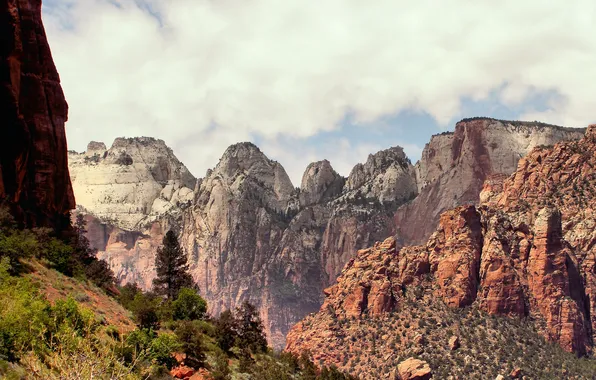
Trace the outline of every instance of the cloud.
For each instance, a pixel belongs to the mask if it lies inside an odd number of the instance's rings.
[[[483,100],[497,89],[504,104],[519,105],[538,92],[557,93],[546,111],[527,110],[526,116],[574,126],[596,121],[592,103],[596,94],[596,42],[592,32],[596,17],[596,3],[591,0],[579,0],[569,3],[534,0],[490,2],[466,0],[437,1],[361,0],[284,1],[274,0],[53,0],[44,7],[44,22],[70,108],[67,134],[72,148],[81,149],[89,139],[110,141],[117,136],[149,135],[165,139],[194,173],[201,176],[228,144],[257,137],[270,145],[282,137],[303,141],[322,132],[338,129],[348,115],[355,123],[365,124],[407,109],[429,113],[442,127],[461,114],[462,99]],[[297,154],[295,160],[305,166],[308,154]],[[359,144],[350,141],[352,150]]]

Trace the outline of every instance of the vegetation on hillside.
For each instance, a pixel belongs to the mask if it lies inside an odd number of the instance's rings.
[[[566,352],[558,345],[547,341],[538,332],[532,320],[489,315],[475,306],[453,308],[436,299],[430,289],[415,287],[405,294],[399,311],[379,317],[340,318],[331,307],[325,313],[325,318],[307,317],[303,322],[306,326],[316,323],[328,330],[336,332],[336,340],[329,339],[317,349],[335,360],[339,368],[348,373],[364,378],[378,378],[394,372],[400,362],[410,357],[427,361],[433,372],[433,378],[493,379],[499,375],[507,376],[517,367],[524,376],[533,379],[594,379],[596,372],[596,360],[592,358],[579,358],[574,354]],[[448,343],[453,336],[459,339],[459,348],[453,350]]]
[[[173,234],[166,235],[158,265],[177,263],[175,271],[163,271],[153,292],[143,292],[133,284],[116,289],[114,279],[105,262],[97,260],[84,235],[84,224],[82,218],[77,219],[72,229],[57,236],[49,229],[19,230],[8,212],[0,208],[0,377],[8,379],[75,379],[86,378],[109,379],[170,379],[170,369],[180,365],[173,354],[185,354],[184,364],[196,369],[205,368],[213,380],[234,379],[318,379],[337,380],[350,379],[333,368],[317,369],[307,356],[298,357],[274,353],[267,346],[261,319],[255,307],[246,302],[234,310],[223,312],[219,318],[209,318],[206,303],[188,276]],[[130,312],[121,307],[118,315],[101,308],[113,296]],[[112,303],[109,309],[119,309]]]

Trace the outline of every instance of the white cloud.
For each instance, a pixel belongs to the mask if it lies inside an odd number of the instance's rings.
[[[307,1],[295,0],[146,0],[161,16],[161,23],[131,0],[55,0],[52,7],[44,8],[44,19],[54,57],[70,107],[67,133],[71,147],[81,150],[89,139],[110,141],[117,136],[147,135],[164,138],[196,175],[202,175],[228,144],[258,135],[271,143],[281,136],[299,139],[336,128],[348,112],[357,122],[368,122],[407,109],[426,111],[442,125],[460,114],[460,98],[484,99],[492,90],[503,88],[502,101],[507,104],[522,104],[530,93],[555,90],[561,97],[548,112],[527,114],[545,121],[582,126],[595,120],[592,102],[596,94],[596,41],[593,37],[593,26],[596,21],[596,1],[578,0],[568,3],[542,0],[487,2],[474,1],[336,0]],[[297,154],[293,165],[306,166],[308,155]]]

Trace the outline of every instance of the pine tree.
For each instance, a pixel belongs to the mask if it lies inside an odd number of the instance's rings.
[[[163,246],[158,249],[155,264],[157,276],[153,281],[154,292],[159,295],[165,296],[172,301],[177,298],[180,289],[185,288],[197,288],[193,282],[192,276],[187,272],[189,270],[186,256],[179,244],[177,237],[173,231],[168,231],[163,240]]]
[[[255,306],[246,301],[244,301],[236,310],[236,321],[239,347],[247,349],[254,353],[267,352],[267,341],[264,331],[264,327],[258,311]]]

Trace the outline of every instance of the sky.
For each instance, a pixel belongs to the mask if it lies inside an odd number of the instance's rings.
[[[89,140],[102,141],[109,146],[116,137],[150,136],[163,139],[196,177],[203,177],[207,169],[215,166],[228,145],[242,141],[254,141],[269,158],[280,161],[297,187],[308,163],[327,158],[339,173],[347,176],[354,165],[379,150],[400,144],[414,163],[431,135],[452,129],[461,118],[478,116],[537,121],[577,128],[596,122],[596,40],[593,29],[596,24],[596,2],[592,0],[559,1],[551,0],[505,0],[498,2],[471,0],[372,0],[44,0],[42,14],[48,38],[69,107],[67,130],[69,149],[84,151]]]

